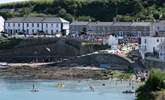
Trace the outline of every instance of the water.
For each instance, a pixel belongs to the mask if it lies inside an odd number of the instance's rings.
[[[101,80],[85,80],[77,81],[79,80],[69,81],[51,81],[39,80],[35,81],[11,80],[0,80],[0,100],[134,100],[135,98],[135,94],[123,94],[122,91],[127,90],[133,89],[134,90],[138,87],[137,83],[133,83],[132,87],[131,85],[130,87],[130,82],[126,81],[121,82],[121,81]],[[40,91],[38,92],[31,92],[33,84],[35,84],[35,89],[37,89]],[[59,88],[58,83],[62,83],[60,82],[64,83],[64,87],[60,87]],[[88,87],[91,86],[94,88],[94,92]],[[105,84],[105,86],[101,85],[104,84]]]

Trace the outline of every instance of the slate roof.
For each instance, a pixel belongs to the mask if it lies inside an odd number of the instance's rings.
[[[152,22],[132,22],[132,24],[130,25],[135,26],[148,26],[152,25]]]
[[[112,22],[90,22],[89,25],[92,26],[110,26],[114,23]]]
[[[88,25],[89,22],[85,22],[81,21],[77,22],[79,21],[75,21],[70,24],[71,25]]]
[[[26,18],[22,17],[14,17],[16,18],[11,18],[5,21],[9,23],[15,22],[19,22],[17,23],[24,22],[22,21]]]
[[[149,26],[153,23],[149,22],[91,22],[87,25],[94,26]]]
[[[22,21],[26,23],[27,21],[27,23],[30,22],[35,22],[33,23],[37,22],[38,23],[43,21],[45,19],[42,17],[24,17],[26,18]]]
[[[7,20],[6,21],[6,22],[10,22],[10,23],[14,22],[19,23],[21,22],[26,23],[38,23],[45,22],[49,23],[53,22],[62,23],[69,23],[69,22],[62,18],[56,17],[14,17],[16,18],[11,18]]]

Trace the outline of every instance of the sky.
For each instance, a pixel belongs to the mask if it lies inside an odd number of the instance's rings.
[[[18,1],[25,1],[25,0],[0,0],[0,5],[1,3],[18,2]],[[28,1],[26,0],[26,1]]]

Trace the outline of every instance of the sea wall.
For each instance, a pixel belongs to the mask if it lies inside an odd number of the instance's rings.
[[[151,58],[146,58],[142,61],[144,65],[144,66],[149,69],[154,68],[159,68],[165,70],[165,61],[161,61],[157,59]]]
[[[54,65],[59,66],[73,65],[73,66],[77,65],[81,65],[88,66],[88,65],[93,66],[104,67],[112,69],[116,69],[123,70],[129,69],[130,66],[131,68],[131,64],[128,60],[113,54],[103,54],[99,53],[101,54],[96,54],[88,55],[80,57],[72,58],[72,59],[61,62],[54,63]]]
[[[4,62],[2,61],[9,62],[31,62],[36,61],[40,62],[47,61],[55,61],[59,59],[60,58],[68,58],[81,55],[84,54],[90,53],[98,50],[102,48],[95,47],[94,45],[82,45],[82,42],[77,40],[66,38],[29,38],[22,40],[20,43],[13,48],[12,49],[8,49],[2,50],[0,48],[0,62]]]

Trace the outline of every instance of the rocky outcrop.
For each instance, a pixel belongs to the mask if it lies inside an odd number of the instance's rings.
[[[87,55],[79,57],[72,58],[67,60],[61,61],[63,62],[59,62],[52,64],[51,65],[55,66],[53,65],[61,66],[72,65],[76,64],[77,65],[94,65],[100,67],[104,67],[112,69],[116,69],[123,70],[129,69],[130,66],[131,68],[131,64],[128,60],[116,55],[112,54],[105,54],[99,53],[101,54],[95,54]]]
[[[39,67],[35,68],[27,66],[22,66],[18,67],[9,67],[4,69],[0,69],[0,78],[7,79],[59,79],[57,80],[63,79],[67,80],[68,79],[83,79],[94,78],[96,74],[97,75],[103,71],[99,70],[83,69],[82,69],[71,67],[55,67],[57,66],[47,68],[45,67]]]

